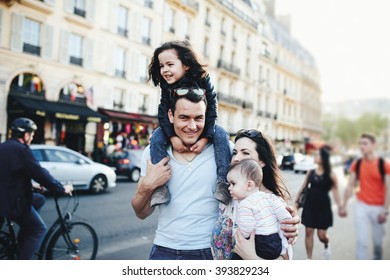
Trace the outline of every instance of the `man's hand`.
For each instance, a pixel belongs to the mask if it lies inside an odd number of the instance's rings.
[[[189,151],[188,147],[185,146],[182,141],[178,136],[174,136],[170,138],[171,144],[172,142],[173,149],[180,153],[189,152]]]
[[[64,193],[67,194],[72,195],[73,189],[74,189],[72,184],[67,184],[63,186],[64,188]]]
[[[195,144],[191,146],[190,151],[196,153],[196,154],[200,154],[204,149],[208,141],[208,139],[206,138],[202,138],[198,140]]]
[[[281,222],[281,228],[284,232],[284,236],[288,239],[288,243],[292,245],[296,243],[298,234],[298,230],[301,219],[298,215],[296,209],[290,206],[286,206],[286,208],[290,213],[292,217],[291,219],[286,219],[282,221]]]
[[[347,213],[346,208],[345,206],[341,206],[338,211],[340,217],[347,217]]]
[[[170,159],[169,157],[165,157],[158,163],[154,165],[152,164],[150,159],[147,160],[147,168],[145,177],[143,179],[143,187],[148,189],[148,191],[150,194],[157,188],[167,183],[167,182],[170,178],[172,172],[171,167],[168,163]],[[141,191],[142,193],[142,190],[138,190]]]

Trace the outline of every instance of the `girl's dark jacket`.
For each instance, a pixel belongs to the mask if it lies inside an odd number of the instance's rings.
[[[214,128],[217,117],[218,107],[217,94],[214,90],[214,87],[210,80],[209,74],[199,84],[191,79],[185,77],[179,81],[171,85],[168,84],[163,80],[160,85],[161,89],[161,97],[159,106],[158,110],[158,114],[159,124],[163,131],[165,136],[169,142],[169,140],[171,137],[176,135],[174,131],[173,127],[169,120],[168,115],[168,109],[170,109],[171,99],[171,93],[175,89],[185,87],[198,87],[202,88],[206,90],[206,94],[207,104],[205,126],[204,130],[200,138],[208,138],[209,140],[213,140],[214,132]]]

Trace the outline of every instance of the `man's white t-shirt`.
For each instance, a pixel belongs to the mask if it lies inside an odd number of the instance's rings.
[[[216,187],[217,175],[213,144],[208,144],[201,154],[197,155],[190,163],[179,162],[173,156],[171,147],[166,149],[170,158],[169,163],[172,169],[172,176],[167,184],[171,197],[171,201],[167,204],[158,206],[160,211],[154,244],[165,247],[178,250],[190,250],[210,248],[210,241],[213,230],[218,214],[218,201],[213,197]],[[147,160],[150,156],[150,149],[148,145],[144,152],[141,165],[141,177],[146,175]]]

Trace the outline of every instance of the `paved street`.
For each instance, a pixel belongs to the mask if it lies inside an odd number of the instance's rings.
[[[111,190],[107,193],[99,195],[81,194],[79,209],[74,218],[85,220],[95,228],[99,237],[99,243],[98,259],[105,260],[138,260],[147,259],[153,239],[157,221],[158,211],[148,218],[142,221],[135,217],[130,201],[136,189],[136,184],[130,183],[125,179],[120,178],[118,181],[118,187]],[[329,230],[331,239],[332,255],[333,259],[343,260],[348,259],[354,259],[354,228],[351,216],[341,219],[335,211],[334,227]],[[294,198],[305,176],[301,174],[295,174],[290,171],[283,171],[284,176]],[[306,259],[304,240],[304,226],[301,225],[299,237],[294,249],[294,260],[302,260]],[[53,205],[50,197],[47,204],[42,211],[43,216],[48,225],[52,222],[54,218]],[[314,250],[314,259],[322,259],[322,253],[323,249],[318,239],[315,239]],[[346,186],[340,169],[338,170],[341,186]],[[390,239],[388,235],[386,240],[386,244],[385,248],[390,248]],[[385,259],[390,259],[390,250],[385,251]],[[353,201],[351,201],[349,214],[352,211]]]

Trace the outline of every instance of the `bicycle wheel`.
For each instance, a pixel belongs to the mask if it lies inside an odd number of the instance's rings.
[[[91,226],[86,223],[82,222],[75,222],[67,225],[68,233],[64,233],[61,227],[55,232],[48,243],[46,251],[46,259],[53,260],[92,260],[96,258],[98,247],[98,240],[97,235],[95,231]]]

